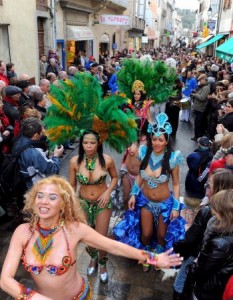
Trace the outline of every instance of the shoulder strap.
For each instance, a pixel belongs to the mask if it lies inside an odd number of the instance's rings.
[[[22,153],[23,152],[28,148],[34,147],[33,146],[33,145],[28,143],[28,144],[25,145],[16,152],[15,153],[13,156],[17,159],[19,158]]]

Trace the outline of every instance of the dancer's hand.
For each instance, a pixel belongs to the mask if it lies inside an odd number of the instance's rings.
[[[135,206],[135,201],[136,203],[135,197],[136,196],[132,195],[129,200],[128,203],[128,207],[130,210],[134,210]]]
[[[145,260],[140,260],[139,263],[143,264],[147,264],[155,266],[156,269],[165,268],[169,268],[181,265],[183,260],[183,257],[180,257],[180,254],[174,253],[176,254],[171,254],[173,251],[173,247],[165,252],[157,255],[152,252],[148,252],[143,250],[141,251],[145,258]]]
[[[158,261],[154,264],[156,267],[157,268],[169,268],[181,265],[183,260],[183,257],[179,257],[181,256],[178,254],[171,254],[173,251],[173,247],[165,252],[158,255],[156,260]],[[149,264],[153,264],[153,260],[151,261],[149,260],[148,262]]]
[[[98,206],[101,208],[105,208],[109,201],[110,197],[110,193],[106,190],[98,199],[97,202],[98,200]]]

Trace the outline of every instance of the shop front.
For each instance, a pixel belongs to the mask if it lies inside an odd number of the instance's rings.
[[[139,50],[141,48],[142,44],[142,39],[143,31],[141,30],[135,31],[137,30],[129,30],[128,33],[128,49],[131,50]]]
[[[99,53],[105,53],[107,50],[109,53],[110,47],[110,39],[108,34],[104,33],[100,38],[99,45]]]
[[[82,51],[86,51],[87,56],[92,55],[93,51],[93,34],[91,30],[88,26],[81,26],[67,25],[66,35],[67,45],[67,66],[71,66],[74,62],[75,56],[78,55],[79,51],[84,52]]]

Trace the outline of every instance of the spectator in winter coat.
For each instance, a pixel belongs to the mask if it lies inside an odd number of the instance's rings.
[[[40,179],[50,175],[57,174],[60,168],[60,158],[64,150],[63,145],[59,148],[55,147],[53,155],[51,158],[47,157],[47,154],[44,152],[39,143],[43,134],[43,130],[41,121],[36,118],[29,118],[24,120],[22,126],[21,135],[16,141],[13,148],[12,153],[16,152],[26,144],[30,144],[31,146],[22,152],[19,158],[19,166],[22,177],[26,180],[26,184],[27,188],[32,187],[33,183],[37,182]]]

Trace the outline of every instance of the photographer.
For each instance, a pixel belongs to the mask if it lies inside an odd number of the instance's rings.
[[[208,96],[210,92],[210,89],[208,85],[208,80],[206,75],[204,74],[203,74],[198,77],[198,83],[199,89],[190,95],[193,97],[194,105],[193,103],[194,119],[194,135],[191,139],[195,141],[200,137],[205,135],[206,125],[206,113],[208,102],[209,101]]]

